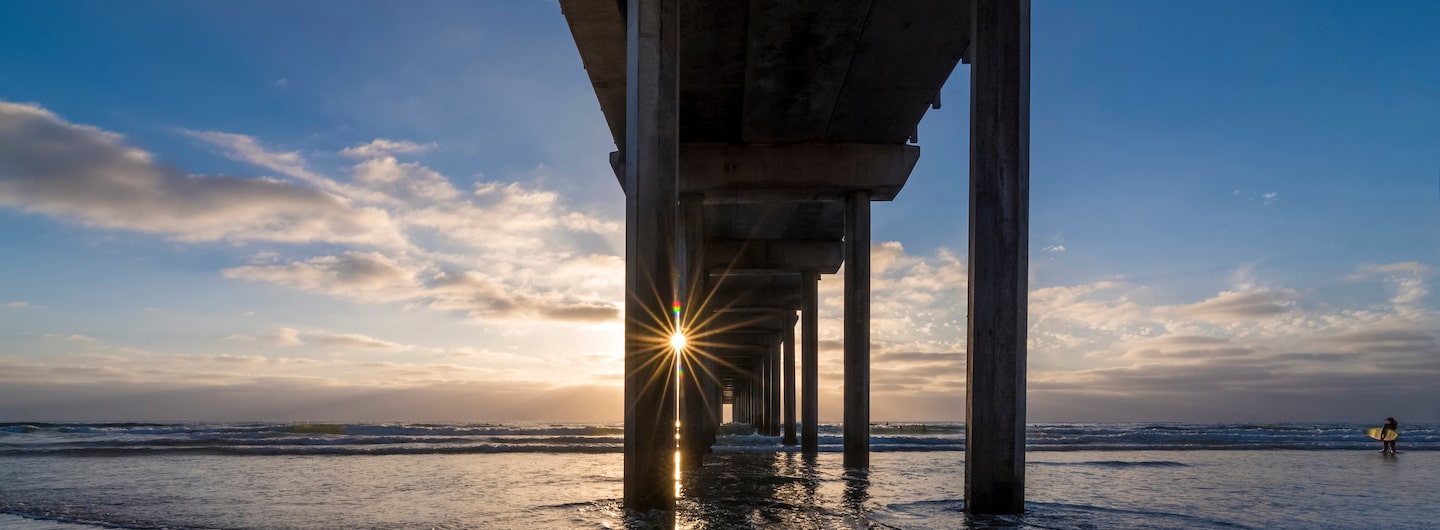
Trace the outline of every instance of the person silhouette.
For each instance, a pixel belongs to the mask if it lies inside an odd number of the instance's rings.
[[[1382,428],[1380,437],[1382,441],[1382,453],[1386,452],[1393,453],[1396,451],[1396,439],[1390,437],[1391,432],[1395,434],[1395,438],[1398,438],[1398,422],[1392,417],[1387,417],[1386,422]]]

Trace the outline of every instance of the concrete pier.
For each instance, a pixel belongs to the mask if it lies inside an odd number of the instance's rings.
[[[1029,136],[1029,0],[975,0],[972,13],[972,69],[969,246],[969,282],[965,507],[970,513],[997,514],[1021,513],[1024,509],[1025,415],[1028,246]]]
[[[802,428],[801,437],[802,453],[812,455],[818,453],[818,286],[819,274],[813,271],[805,271],[802,276],[801,341],[802,368],[801,407]]]
[[[783,341],[778,341],[771,347],[767,377],[769,385],[769,436],[782,436],[783,393],[782,385],[783,383],[782,364]]]
[[[700,295],[704,290],[707,277],[704,266],[703,195],[691,193],[682,195],[679,202],[681,274],[678,299],[682,304],[681,320],[683,332],[693,335],[700,333],[704,322],[697,313],[703,312],[698,306]],[[708,427],[710,390],[708,381],[712,379],[702,357],[686,351],[679,356],[680,376],[680,401],[679,405],[681,464],[686,467],[698,466],[711,443],[707,435]],[[684,329],[687,325],[694,329]]]
[[[676,402],[675,357],[668,343],[670,308],[676,295],[673,272],[676,268],[676,240],[678,173],[678,0],[629,0],[627,55],[625,151],[626,223],[625,410],[624,504],[627,508],[673,510],[675,505],[674,467]]]
[[[783,435],[782,444],[790,446],[797,445],[796,430],[796,379],[795,338],[794,327],[796,318],[793,313],[784,317],[786,324],[782,332],[783,378]]]
[[[845,221],[844,350],[844,466],[850,469],[869,469],[869,446],[870,320],[870,193],[863,191],[854,191],[847,196]]]
[[[807,455],[817,452],[819,374],[816,283],[844,265],[843,378],[844,466],[868,469],[870,362],[870,201],[895,201],[920,156],[914,133],[962,57],[971,67],[971,192],[969,270],[966,509],[975,513],[1015,513],[1023,508],[1025,349],[1028,188],[1029,0],[963,0],[735,2],[712,0],[559,0],[617,149],[609,159],[626,197],[626,507],[673,509],[672,457],[676,386],[663,372],[670,352],[654,344],[675,290],[676,193],[685,194],[685,256],[702,264],[704,270],[682,272],[687,322],[713,322],[715,332],[702,329],[704,361],[685,364],[693,393],[718,403],[697,408],[686,396],[679,412],[683,438],[709,444],[721,419],[708,408],[728,399],[734,418],[795,444],[794,392],[799,392],[799,445]],[[795,384],[793,321],[789,333],[759,315],[800,311],[799,384]],[[692,238],[691,212],[704,218]],[[692,423],[709,425],[711,431],[689,432]],[[704,249],[702,257],[691,257],[691,244]]]

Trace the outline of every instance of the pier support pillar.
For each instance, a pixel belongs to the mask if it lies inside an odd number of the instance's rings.
[[[705,436],[706,440],[706,446],[712,448],[716,440],[719,428],[723,421],[723,414],[724,390],[718,378],[718,366],[713,358],[707,358],[703,361],[706,372],[706,394],[708,398],[707,420]]]
[[[698,318],[706,277],[704,264],[703,195],[688,192],[680,196],[679,211],[681,226],[680,240],[683,272],[679,300],[682,304],[681,331],[690,336],[697,336],[699,329],[685,329],[690,326],[698,327],[703,319]],[[687,467],[699,465],[710,444],[705,436],[709,407],[706,381],[710,376],[698,357],[682,350],[679,354],[680,376],[680,427],[681,462]]]
[[[756,433],[765,434],[769,432],[770,420],[765,416],[769,409],[765,402],[765,398],[771,394],[765,386],[765,373],[766,361],[765,356],[771,352],[766,348],[755,360],[755,373],[751,374],[755,382],[755,388],[752,393],[755,397],[755,419]]]
[[[734,390],[734,399],[732,407],[732,422],[737,423],[748,423],[746,396],[746,390],[744,382],[736,382]]]
[[[802,372],[801,395],[801,416],[802,420],[801,439],[801,446],[803,454],[816,454],[818,450],[818,316],[818,286],[819,274],[814,271],[805,271],[802,278],[801,339],[801,368]]]
[[[783,379],[782,368],[783,340],[778,340],[770,349],[770,354],[768,358],[769,406],[769,422],[770,436],[782,436],[782,419],[783,407],[782,398],[783,394],[782,383]]]
[[[975,0],[972,4],[971,31],[971,122],[968,309],[967,344],[967,395],[965,509],[977,514],[1016,514],[1024,511],[1026,352],[1028,248],[1029,134],[1029,0]]]
[[[678,0],[629,0],[627,14],[626,126],[624,160],[626,199],[626,293],[624,334],[625,414],[624,506],[630,510],[675,510],[674,468],[676,400],[675,357],[662,330],[669,328],[670,308],[676,294],[674,283],[678,178]]]
[[[854,469],[868,469],[869,456],[870,314],[870,194],[864,190],[849,193],[846,204],[844,255],[844,395],[844,467]]]
[[[784,316],[785,324],[782,334],[783,376],[783,435],[782,444],[791,446],[796,445],[796,380],[795,337],[794,326],[796,322],[796,316],[792,313]]]
[[[773,435],[773,421],[772,410],[773,404],[772,400],[773,388],[772,365],[771,360],[776,348],[772,345],[766,348],[761,360],[760,374],[762,389],[762,414],[763,433],[767,436]]]

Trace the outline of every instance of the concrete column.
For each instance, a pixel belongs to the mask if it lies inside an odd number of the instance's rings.
[[[759,399],[760,409],[759,414],[762,433],[768,436],[772,434],[771,427],[770,400],[771,396],[770,357],[772,351],[768,346],[760,357],[757,375],[759,382],[760,394]]]
[[[775,416],[776,403],[775,401],[777,380],[775,376],[774,361],[778,355],[778,346],[773,344],[766,348],[762,363],[761,373],[763,393],[763,409],[762,413],[766,436],[774,436],[778,422]]]
[[[847,198],[845,223],[844,294],[844,467],[852,469],[868,469],[869,455],[869,403],[870,303],[870,193],[865,191],[850,192]]]
[[[703,240],[703,195],[688,193],[680,196],[679,211],[681,222],[680,242],[683,275],[681,275],[682,331],[694,337],[699,330],[685,328],[697,326],[703,320],[699,316],[705,277]],[[707,401],[706,380],[709,376],[699,356],[691,354],[693,347],[681,353],[679,360],[681,368],[680,387],[680,430],[681,462],[687,466],[699,465],[701,457],[709,446],[705,433],[709,408]]]
[[[765,359],[763,355],[755,358],[750,365],[750,425],[755,426],[757,432],[765,432]]]
[[[783,391],[782,386],[783,382],[782,361],[783,341],[779,341],[770,348],[768,372],[769,389],[768,404],[769,402],[770,436],[780,436],[782,432],[782,419],[783,405],[782,401]]]
[[[753,391],[752,387],[753,383],[753,379],[749,377],[748,372],[744,388],[744,399],[745,421],[743,422],[753,426],[755,421],[754,414],[754,407]]]
[[[783,420],[783,444],[792,446],[797,444],[795,425],[796,421],[796,378],[795,339],[794,326],[797,319],[793,313],[784,316],[786,324],[783,330]]]
[[[625,508],[675,510],[674,470],[676,395],[674,356],[666,337],[655,331],[666,327],[675,291],[674,285],[678,164],[678,0],[628,0],[625,160],[626,208],[625,409],[624,501]]]
[[[802,375],[801,416],[802,420],[801,441],[802,453],[815,455],[818,451],[818,314],[818,285],[819,273],[812,271],[805,271],[802,278],[801,339],[801,363]]]
[[[1026,353],[1028,250],[1029,134],[1029,0],[975,0],[972,4],[971,31],[972,58],[969,247],[969,280],[965,507],[968,512],[980,514],[1012,514],[1024,512]]]
[[[705,386],[708,407],[706,417],[705,439],[707,448],[713,447],[718,433],[718,429],[723,421],[723,389],[718,379],[717,365],[714,359],[708,357],[703,360],[703,364],[706,369]]]
[[[748,423],[745,385],[743,381],[737,381],[734,391],[734,400],[732,408],[732,422],[739,423]]]

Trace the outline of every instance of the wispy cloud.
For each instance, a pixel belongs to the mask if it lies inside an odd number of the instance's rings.
[[[400,238],[386,212],[372,208],[357,208],[330,194],[269,179],[248,179],[191,175],[152,160],[151,154],[125,145],[120,135],[87,126],[71,124],[39,106],[0,102],[0,201],[1,206],[70,219],[92,226],[163,234],[184,241],[231,241],[326,242],[372,245],[394,244]]]
[[[22,309],[29,308],[30,304],[26,301],[14,301],[3,304],[3,307],[13,309]]]
[[[39,106],[0,102],[0,196],[0,205],[71,219],[90,225],[164,234],[181,241],[211,241],[337,244],[337,253],[286,261],[267,249],[269,259],[223,270],[226,278],[265,282],[367,302],[403,301],[444,311],[462,311],[479,319],[546,319],[566,321],[599,321],[617,318],[621,285],[618,255],[621,223],[567,208],[556,193],[515,183],[480,181],[469,191],[458,190],[447,177],[418,163],[397,161],[392,154],[424,152],[434,145],[385,139],[343,149],[339,154],[360,159],[342,180],[315,171],[300,152],[269,149],[256,137],[228,132],[184,130],[185,134],[219,148],[226,156],[271,171],[286,180],[192,175],[154,161],[148,153],[125,145],[121,135],[67,122]],[[535,177],[550,171],[536,166]]]
[[[408,154],[421,153],[436,148],[436,143],[420,144],[404,140],[395,141],[382,138],[378,138],[369,143],[344,149],[339,153],[344,156],[358,158],[376,158],[398,154]]]

